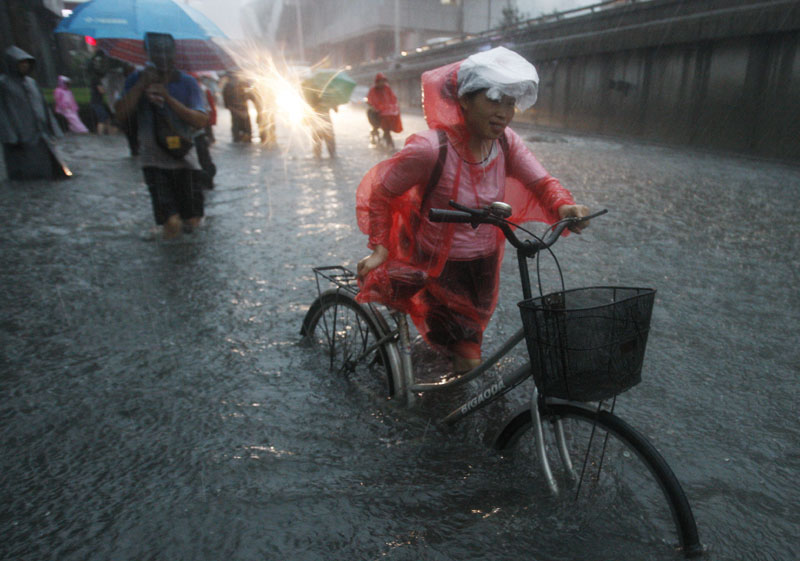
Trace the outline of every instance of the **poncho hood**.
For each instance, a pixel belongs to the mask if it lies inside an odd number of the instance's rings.
[[[4,53],[4,59],[8,73],[11,75],[19,77],[20,75],[18,68],[18,63],[24,61],[29,61],[34,65],[37,59],[22,49],[16,46],[9,46]]]
[[[453,143],[458,144],[467,140],[468,136],[464,117],[459,101],[459,95],[482,89],[488,89],[487,95],[495,96],[499,93],[514,96],[520,109],[527,109],[535,102],[538,85],[538,77],[535,67],[518,54],[502,47],[498,47],[488,51],[472,55],[466,59],[433,69],[422,74],[422,99],[424,115],[430,128],[445,130]]]
[[[441,129],[446,131],[449,136],[459,138],[466,134],[464,117],[458,101],[458,85],[457,81],[458,69],[463,61],[460,61],[424,72],[421,79],[422,89],[422,102],[424,115],[428,126],[432,129]]]

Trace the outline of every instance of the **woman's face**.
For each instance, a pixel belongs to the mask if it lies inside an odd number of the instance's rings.
[[[487,140],[498,138],[512,121],[514,115],[515,99],[509,96],[504,96],[499,100],[489,99],[486,95],[486,89],[475,94],[462,97],[459,101],[464,115],[468,131],[474,136]]]

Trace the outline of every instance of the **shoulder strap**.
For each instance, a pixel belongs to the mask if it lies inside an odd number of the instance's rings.
[[[437,129],[439,144],[439,151],[437,161],[426,185],[423,195],[420,208],[424,208],[430,195],[440,180],[443,169],[447,156],[447,146],[448,142],[446,134],[443,130]]]
[[[502,135],[498,138],[499,142],[504,154],[504,158],[506,165],[506,170],[508,169],[509,153],[509,142],[505,130],[504,130]]]

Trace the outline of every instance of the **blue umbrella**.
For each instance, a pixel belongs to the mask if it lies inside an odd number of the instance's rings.
[[[187,5],[170,0],[92,0],[77,7],[70,16],[60,21],[54,33],[68,33],[96,38],[131,39],[141,40],[146,32],[169,33],[177,40],[186,39],[208,39],[214,37],[224,38],[225,34],[203,14]]]
[[[176,66],[182,70],[191,71],[232,69],[237,65],[227,52],[213,42],[213,38],[225,38],[224,33],[203,14],[187,5],[171,0],[92,0],[78,6],[70,16],[60,21],[54,32],[88,36],[97,39],[98,45],[111,56],[136,64],[142,64],[147,60],[142,41],[146,32],[169,33],[176,41]]]

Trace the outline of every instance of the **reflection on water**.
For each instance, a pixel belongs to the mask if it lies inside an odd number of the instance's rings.
[[[72,137],[64,150],[75,162],[76,177],[68,183],[0,184],[2,279],[2,371],[0,387],[3,559],[516,559],[675,559],[670,547],[635,529],[615,539],[577,532],[553,509],[536,473],[524,480],[483,444],[484,435],[526,398],[524,391],[504,407],[491,407],[453,429],[440,428],[432,418],[456,404],[456,396],[424,400],[416,412],[367,399],[330,375],[297,343],[301,318],[315,293],[312,265],[353,264],[368,251],[354,220],[354,190],[362,174],[381,156],[369,148],[367,123],[360,109],[335,114],[340,159],[318,161],[299,150],[286,154],[230,144],[223,133],[213,151],[220,173],[207,202],[208,223],[201,231],[171,243],[142,240],[151,227],[148,195],[122,138]],[[611,211],[582,236],[564,240],[558,249],[568,286],[611,283],[658,288],[643,383],[620,400],[618,411],[655,440],[684,483],[712,559],[791,559],[796,548],[798,439],[796,412],[798,347],[791,338],[798,315],[796,214],[784,212],[797,205],[799,172],[770,164],[583,138],[563,137],[564,142],[531,143],[543,163],[585,202]],[[506,259],[500,306],[485,338],[492,344],[518,328],[516,264]],[[408,116],[408,131],[422,126],[420,118]]]

